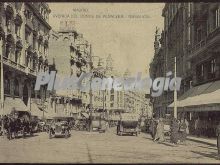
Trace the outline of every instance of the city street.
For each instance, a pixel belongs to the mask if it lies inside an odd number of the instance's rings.
[[[220,162],[217,158],[217,151],[216,147],[210,146],[205,144],[189,141],[187,141],[185,145],[180,145],[176,146],[169,143],[169,142],[159,143],[153,142],[149,134],[141,133],[138,137],[134,136],[117,136],[115,133],[115,128],[111,128],[107,133],[72,131],[72,135],[69,139],[61,138],[57,138],[49,139],[47,133],[43,133],[35,134],[35,137],[32,137],[24,139],[17,139],[9,141],[0,137],[0,158],[1,162],[10,163],[54,163],[52,162],[61,163],[218,163]]]

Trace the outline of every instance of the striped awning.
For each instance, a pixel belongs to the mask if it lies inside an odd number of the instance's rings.
[[[212,82],[197,86],[190,89],[181,96],[177,101],[177,107],[186,107],[199,106],[216,105],[216,104],[220,105],[220,80],[218,81]],[[169,107],[174,107],[174,103],[173,103],[168,106]]]

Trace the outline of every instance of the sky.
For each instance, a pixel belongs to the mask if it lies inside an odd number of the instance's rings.
[[[160,31],[163,29],[163,23],[162,10],[165,4],[161,3],[49,3],[51,11],[49,22],[54,30],[59,30],[60,25],[60,21],[65,20],[74,21],[74,25],[77,32],[82,33],[85,39],[89,41],[92,45],[93,56],[94,55],[105,59],[110,53],[114,61],[114,69],[123,74],[128,68],[132,75],[136,75],[138,72],[142,72],[142,75],[148,75],[148,69],[154,53],[154,36],[157,25]]]

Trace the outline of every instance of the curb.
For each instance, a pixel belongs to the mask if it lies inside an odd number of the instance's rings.
[[[216,147],[217,145],[210,142],[203,141],[198,139],[194,139],[189,137],[187,137],[187,141],[188,140],[196,142],[205,144]]]

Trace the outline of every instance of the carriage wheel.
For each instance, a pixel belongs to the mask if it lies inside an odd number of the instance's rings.
[[[49,139],[52,139],[52,134],[50,130],[49,133]]]

